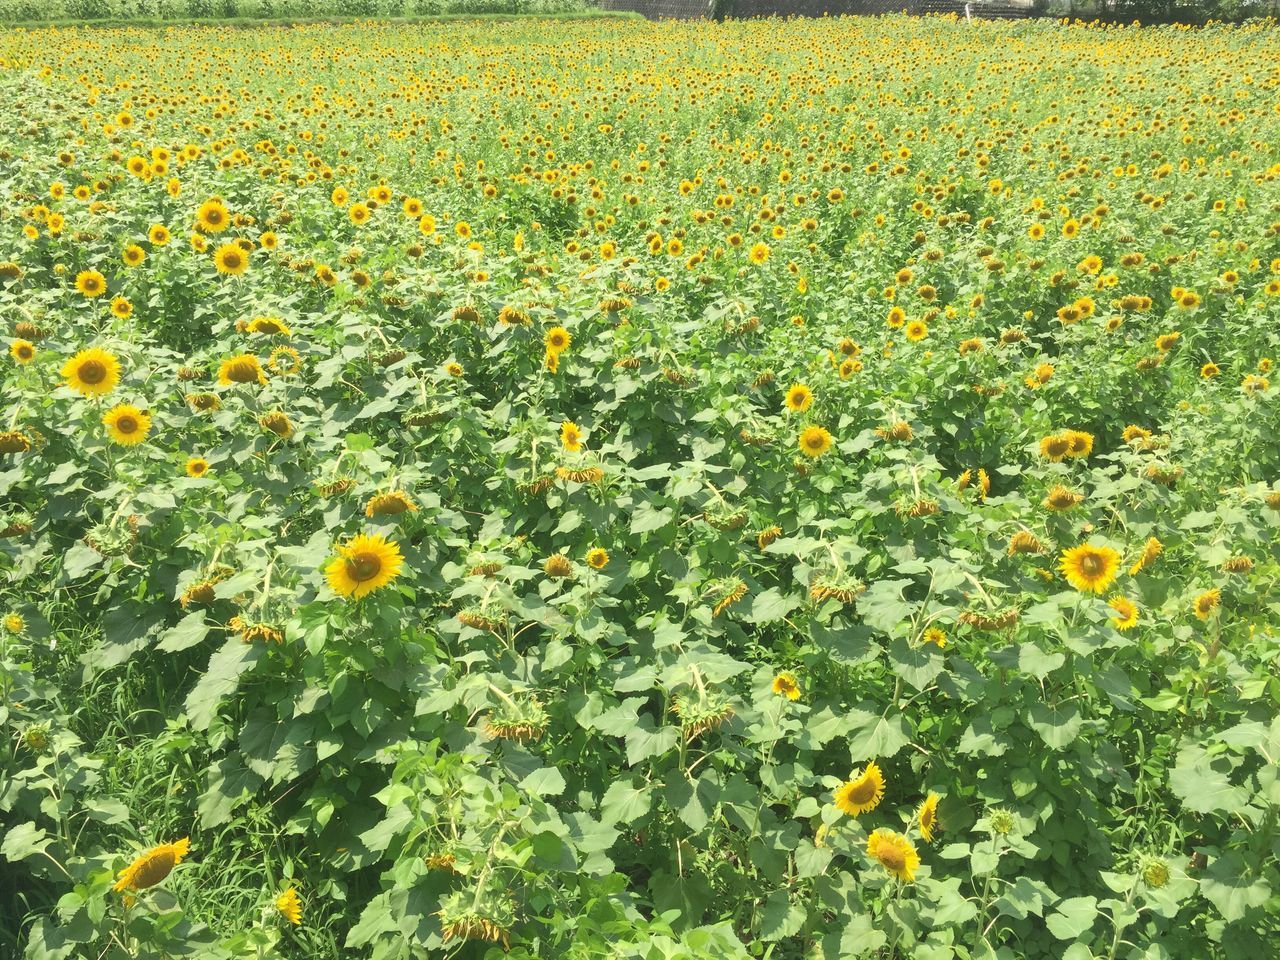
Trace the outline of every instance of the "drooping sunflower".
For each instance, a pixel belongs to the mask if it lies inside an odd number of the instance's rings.
[[[830,433],[824,428],[812,425],[803,429],[798,436],[798,446],[804,455],[815,459],[826,453],[832,445],[832,438]]]
[[[1039,447],[1041,455],[1052,462],[1060,462],[1071,453],[1071,438],[1064,434],[1054,434],[1040,439]]]
[[[367,517],[372,518],[378,516],[393,516],[408,512],[417,512],[419,508],[404,490],[394,490],[376,494],[367,502],[365,511]]]
[[[1118,630],[1122,631],[1130,629],[1139,621],[1139,609],[1133,601],[1122,595],[1116,595],[1109,599],[1108,604],[1116,615],[1111,618],[1111,624]]]
[[[777,674],[773,680],[771,686],[772,693],[785,697],[789,700],[794,701],[800,697],[800,689],[798,681],[794,674],[789,671],[782,671]]]
[[[586,555],[586,561],[589,566],[596,570],[600,570],[607,566],[610,558],[608,553],[604,548],[596,547],[588,551]]]
[[[224,386],[236,383],[257,383],[263,386],[268,382],[258,357],[252,354],[243,354],[224,359],[220,365],[218,375],[219,384]]]
[[[133,860],[126,868],[119,873],[117,882],[113,886],[113,890],[118,892],[143,890],[161,883],[171,872],[189,853],[189,838],[183,838],[175,842],[158,845],[146,851]]]
[[[75,284],[78,291],[86,298],[95,298],[105,294],[107,287],[106,278],[98,270],[84,270],[77,274]]]
[[[103,415],[102,421],[113,441],[123,446],[132,446],[144,441],[151,427],[151,417],[133,405],[119,404]]]
[[[291,885],[275,899],[275,907],[278,912],[285,920],[294,925],[301,925],[302,906],[300,898],[295,888]]]
[[[570,452],[577,452],[583,448],[583,433],[574,421],[564,420],[561,425],[560,438],[563,448]]]
[[[300,371],[302,365],[300,353],[295,349],[287,346],[280,346],[272,350],[268,360],[268,365],[273,372],[279,376],[290,376]]]
[[[868,855],[880,863],[890,874],[905,882],[912,882],[920,863],[918,852],[909,839],[895,831],[881,828],[873,831],[868,838],[867,847]]]
[[[1160,540],[1155,537],[1150,537],[1146,542],[1141,553],[1129,570],[1129,575],[1133,576],[1153,563],[1163,551],[1164,547]]]
[[[253,334],[278,335],[288,336],[292,332],[288,325],[278,318],[264,316],[260,316],[253,319],[246,328],[246,332]]]
[[[89,348],[76,354],[65,363],[60,371],[70,388],[83,396],[90,397],[104,396],[114,390],[120,379],[120,365],[118,359],[112,354],[100,348]]]
[[[1109,546],[1096,546],[1086,543],[1063,551],[1059,564],[1061,571],[1072,587],[1083,592],[1101,593],[1114,581],[1120,565],[1120,554]]]
[[[237,243],[227,243],[218,247],[214,254],[214,265],[219,274],[237,276],[246,272],[249,266],[249,256]]]
[[[882,772],[876,763],[872,760],[860,772],[836,788],[833,798],[836,807],[849,816],[856,816],[875,809],[883,798],[885,782]]]
[[[341,596],[358,600],[392,582],[401,571],[403,560],[398,544],[380,535],[359,534],[337,549],[337,555],[327,566],[325,572],[330,587]]]
[[[786,393],[785,404],[788,410],[792,412],[803,412],[809,409],[813,400],[812,390],[806,384],[793,384]]]
[[[940,824],[938,818],[937,809],[940,798],[936,793],[929,792],[917,812],[917,820],[920,830],[921,837],[927,842],[932,842],[936,830],[940,829]]]
[[[1213,588],[1198,595],[1193,602],[1193,611],[1199,620],[1208,620],[1219,606],[1221,601],[1221,589]]]

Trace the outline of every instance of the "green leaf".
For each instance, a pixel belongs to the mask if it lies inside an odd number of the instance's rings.
[[[1074,702],[1064,704],[1052,705],[1041,703],[1034,705],[1028,713],[1028,723],[1048,746],[1055,750],[1062,750],[1076,739],[1083,725],[1083,718]]]
[[[1266,880],[1258,876],[1239,853],[1231,851],[1214,860],[1201,882],[1201,891],[1216,907],[1225,921],[1229,923],[1241,920],[1268,901],[1272,893],[1272,888]]]
[[[762,940],[768,942],[776,941],[792,936],[798,932],[803,924],[807,915],[804,907],[791,901],[788,890],[779,890],[770,894],[760,915],[759,934]]]
[[[555,767],[543,767],[527,775],[521,782],[521,786],[526,792],[536,796],[557,796],[563,793],[566,788],[566,782],[562,774]]]
[[[1176,763],[1169,776],[1170,790],[1180,798],[1185,809],[1198,813],[1212,813],[1217,811],[1238,809],[1247,799],[1246,791],[1232,784],[1229,778],[1230,761],[1228,757],[1210,758],[1202,747],[1196,743],[1179,750]]]
[[[625,780],[616,780],[605,793],[601,801],[601,823],[606,826],[612,826],[619,823],[630,823],[649,812],[652,799],[650,784],[644,783],[637,787],[632,782]]]
[[[1052,913],[1046,917],[1046,924],[1050,932],[1059,940],[1075,940],[1091,930],[1098,914],[1096,897],[1091,896],[1069,898],[1060,902]]]
[[[944,668],[944,659],[939,649],[933,643],[924,643],[912,646],[906,637],[899,637],[891,643],[888,649],[888,658],[896,673],[917,690],[924,690]]]
[[[637,535],[658,530],[670,524],[675,516],[674,509],[666,508],[657,508],[646,501],[637,506],[631,515],[630,531],[633,535]]]
[[[801,600],[791,595],[783,595],[775,588],[771,588],[754,597],[750,614],[745,618],[748,622],[757,624],[772,622],[785,616],[801,604]]]
[[[176,652],[187,649],[200,643],[207,636],[210,626],[206,621],[204,610],[196,610],[188,614],[176,625],[163,633],[156,649],[162,652]]]
[[[261,657],[265,648],[261,644],[245,643],[238,637],[231,637],[211,658],[207,670],[187,696],[185,703],[185,715],[196,730],[204,730],[209,726],[222,699],[232,693],[238,685],[239,677],[254,666]]]
[[[0,842],[0,855],[13,862],[17,862],[42,853],[53,843],[55,838],[33,822],[25,822],[6,830],[3,842]]]

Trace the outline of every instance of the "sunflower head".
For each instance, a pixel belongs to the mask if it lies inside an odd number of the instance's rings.
[[[917,820],[920,830],[921,837],[927,842],[932,842],[936,832],[941,826],[938,819],[937,809],[940,798],[936,793],[929,792],[919,809],[917,815]]]
[[[835,791],[833,799],[837,808],[849,816],[856,816],[875,809],[881,801],[884,794],[885,780],[878,765],[872,760],[861,771],[840,785]]]
[[[789,700],[793,701],[798,699],[800,695],[800,687],[797,679],[791,671],[782,671],[775,676],[771,684],[771,690],[773,694],[785,697]]]
[[[113,441],[124,446],[132,446],[144,441],[151,427],[151,417],[136,407],[128,404],[119,404],[104,414],[102,421]]]
[[[99,397],[110,393],[119,384],[120,374],[120,365],[118,360],[113,354],[99,348],[90,348],[76,354],[63,365],[61,373],[70,388],[85,397]]]
[[[909,839],[896,831],[881,828],[873,831],[868,838],[867,847],[868,856],[880,863],[882,867],[892,875],[905,882],[912,882],[920,863],[918,852]]]
[[[804,412],[811,406],[813,399],[812,391],[806,384],[794,384],[788,389],[785,399],[786,408],[792,412]]]
[[[832,445],[832,438],[830,433],[824,428],[814,425],[810,425],[802,430],[799,435],[797,441],[801,453],[808,457],[816,459],[826,453]]]
[[[118,879],[113,888],[116,892],[138,891],[157,885],[167,878],[175,866],[179,864],[189,853],[189,838],[182,838],[176,842],[159,845],[148,850],[136,858],[123,870],[119,873]]]
[[[1101,546],[1085,543],[1064,551],[1060,559],[1059,566],[1064,576],[1075,589],[1084,592],[1100,593],[1114,581],[1120,565],[1120,554],[1109,546]]]
[[[380,535],[360,534],[337,549],[337,556],[326,566],[326,577],[332,589],[341,596],[358,600],[392,582],[400,573],[403,561],[398,544]]]

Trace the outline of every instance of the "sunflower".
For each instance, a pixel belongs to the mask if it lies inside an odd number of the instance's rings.
[[[1061,571],[1070,584],[1078,591],[1100,593],[1114,581],[1120,565],[1120,554],[1109,546],[1095,546],[1087,543],[1069,549],[1063,552],[1059,564]]]
[[[171,240],[171,234],[167,227],[162,224],[156,224],[151,226],[148,232],[148,238],[152,245],[157,247],[166,245]]]
[[[176,842],[155,846],[134,859],[130,865],[120,872],[112,889],[118,892],[143,890],[161,883],[170,873],[189,853],[189,838],[183,838]]]
[[[276,909],[283,918],[293,925],[300,925],[301,921],[302,908],[300,899],[294,887],[290,886],[276,898],[274,904]]]
[[[785,697],[789,700],[794,701],[800,697],[800,689],[798,681],[794,674],[789,671],[782,671],[776,675],[771,684],[772,693]]]
[[[544,339],[546,350],[549,355],[558,355],[567,349],[573,340],[571,335],[563,326],[556,326],[547,331]]]
[[[126,319],[132,315],[133,311],[133,306],[129,300],[120,294],[114,298],[111,303],[111,311],[114,316],[121,319]]]
[[[231,221],[231,216],[224,202],[219,198],[215,197],[206,201],[198,208],[196,216],[198,229],[207,233],[220,233],[227,229]]]
[[[885,781],[882,772],[873,760],[867,764],[860,773],[854,776],[836,788],[833,798],[835,806],[848,816],[856,816],[875,809],[883,798]]]
[[[583,437],[581,429],[575,422],[566,420],[561,423],[560,438],[563,448],[570,452],[577,452],[583,448]]]
[[[253,319],[246,328],[246,332],[253,334],[279,335],[288,336],[293,331],[281,320],[273,317],[261,316]]]
[[[213,256],[214,266],[219,273],[226,275],[241,275],[247,271],[249,264],[249,256],[237,243],[227,243],[218,247]]]
[[[337,549],[337,555],[328,565],[325,570],[328,583],[337,594],[358,600],[390,583],[400,573],[403,561],[398,544],[380,535],[359,534]]]
[[[395,490],[387,492],[376,494],[367,502],[365,511],[367,517],[372,518],[378,516],[392,516],[407,512],[415,512],[419,509],[407,493],[401,490]]]
[[[1217,588],[1213,588],[1198,595],[1193,602],[1193,611],[1198,619],[1207,621],[1221,603],[1221,591]]]
[[[301,357],[296,349],[286,346],[281,346],[272,350],[268,360],[268,365],[273,372],[280,376],[289,376],[297,373],[301,368]]]
[[[808,410],[813,400],[812,392],[806,384],[793,384],[786,393],[785,404],[788,410],[792,412],[802,412]]]
[[[761,265],[768,261],[771,255],[771,248],[766,244],[761,242],[752,246],[748,254],[748,258],[752,264]]]
[[[590,549],[586,556],[586,562],[592,569],[599,570],[603,569],[609,562],[610,558],[608,552],[603,548],[598,547]]]
[[[890,874],[905,882],[913,882],[916,869],[920,866],[920,859],[915,847],[905,836],[894,831],[882,828],[874,830],[868,838],[867,847],[868,855],[880,863]]]
[[[60,371],[71,389],[87,397],[95,397],[107,395],[118,385],[120,373],[120,363],[114,355],[99,348],[90,348],[76,354],[65,363]]]
[[[95,298],[105,294],[107,285],[105,277],[98,270],[84,270],[77,274],[75,284],[78,291],[86,298]]]
[[[928,327],[926,323],[921,320],[912,320],[906,325],[905,334],[908,340],[912,342],[918,342],[924,340],[928,335]]]
[[[798,436],[798,446],[804,455],[815,459],[826,453],[832,445],[832,438],[830,433],[824,428],[812,425],[803,429]]]
[[[940,798],[936,793],[930,792],[922,803],[917,813],[917,821],[919,825],[921,837],[927,842],[932,842],[936,830],[941,829],[937,813],[937,808]]]
[[[1129,570],[1129,575],[1133,576],[1153,563],[1163,551],[1163,544],[1155,537],[1150,537],[1144,545],[1141,554]]]
[[[1086,457],[1092,452],[1094,441],[1093,435],[1086,432],[1074,430],[1067,430],[1064,435],[1068,442],[1068,449],[1067,456],[1074,458],[1081,458]]]
[[[1040,455],[1053,462],[1060,462],[1070,454],[1072,446],[1071,438],[1066,434],[1054,434],[1041,439],[1039,443]]]
[[[118,444],[131,447],[144,441],[151,426],[151,418],[137,407],[127,404],[121,404],[114,407],[103,416],[102,421],[112,439]]]
[[[1109,599],[1108,604],[1116,615],[1111,618],[1111,623],[1117,630],[1124,631],[1130,629],[1139,621],[1139,609],[1133,601],[1122,595],[1115,595]]]
[[[234,383],[257,383],[263,386],[268,382],[257,355],[243,354],[224,359],[220,365],[218,375],[219,384],[224,386]]]
[[[1047,509],[1055,511],[1063,511],[1071,509],[1083,500],[1084,496],[1062,485],[1055,485],[1041,503]]]
[[[36,349],[33,343],[24,339],[14,339],[8,351],[17,363],[23,365],[30,363],[34,358],[36,354]]]
[[[193,456],[187,460],[185,467],[186,474],[190,477],[195,478],[203,477],[208,471],[210,467],[209,463],[205,458],[198,456]]]

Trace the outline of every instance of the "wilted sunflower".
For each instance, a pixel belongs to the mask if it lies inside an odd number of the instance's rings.
[[[99,397],[110,393],[118,385],[120,374],[120,363],[114,355],[99,348],[90,348],[76,354],[64,364],[60,371],[71,389],[87,397]]]
[[[297,350],[288,346],[279,346],[272,350],[269,356],[268,365],[272,372],[279,376],[290,376],[297,373],[301,368],[301,358]]]
[[[1042,501],[1042,505],[1047,509],[1055,511],[1065,511],[1071,509],[1083,500],[1082,495],[1062,485],[1055,485]]]
[[[920,863],[918,852],[909,839],[893,830],[880,828],[873,831],[868,838],[867,847],[868,855],[880,863],[890,874],[905,882],[912,882]]]
[[[839,786],[834,792],[833,801],[837,808],[849,816],[856,816],[875,809],[883,799],[885,782],[882,772],[876,763],[872,760],[861,771]]]
[[[132,446],[144,441],[151,426],[151,417],[133,405],[121,404],[114,407],[103,416],[102,420],[112,440],[121,446]]]
[[[392,582],[401,571],[403,560],[398,544],[380,535],[359,534],[337,549],[337,556],[328,565],[325,570],[329,585],[340,596],[360,599]]]
[[[143,890],[161,883],[171,872],[189,853],[189,838],[183,838],[176,842],[159,845],[148,850],[133,860],[119,875],[112,889],[118,892]]]
[[[1109,546],[1095,546],[1087,543],[1068,549],[1062,553],[1059,566],[1064,576],[1075,589],[1084,592],[1100,593],[1114,581],[1120,565],[1120,554]]]

